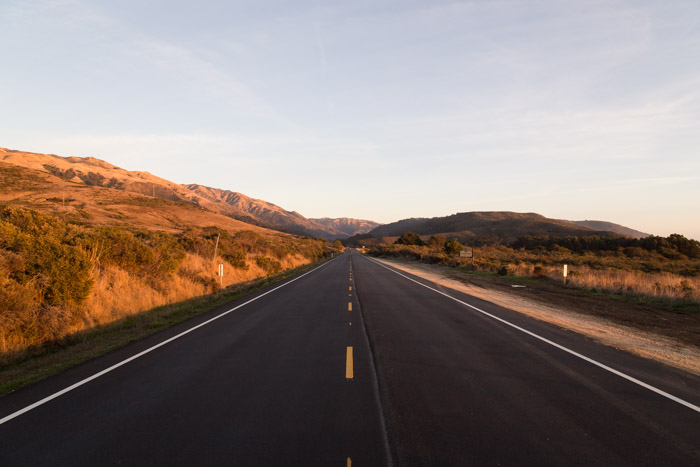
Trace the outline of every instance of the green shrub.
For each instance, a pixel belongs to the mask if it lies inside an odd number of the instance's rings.
[[[0,247],[17,254],[22,258],[24,267],[11,273],[12,277],[23,285],[30,281],[35,281],[40,290],[41,301],[50,306],[69,306],[81,303],[89,295],[93,282],[91,273],[93,265],[84,250],[78,245],[72,244],[77,231],[58,219],[32,211],[6,208],[0,213]]]
[[[79,241],[87,248],[96,249],[101,265],[114,265],[134,274],[144,274],[155,261],[154,251],[130,231],[123,228],[113,227],[99,227],[90,232],[86,232]]]
[[[143,241],[153,250],[153,265],[152,272],[158,275],[165,276],[169,275],[175,272],[182,263],[185,257],[185,250],[176,237],[162,232],[149,232],[143,234]]]
[[[268,276],[278,274],[281,270],[281,264],[277,261],[271,259],[261,255],[255,257],[256,264],[264,270]]]
[[[249,268],[246,260],[247,256],[245,252],[241,250],[236,250],[234,251],[225,253],[222,256],[232,267],[243,270],[248,270]]]
[[[453,238],[446,241],[445,246],[445,252],[449,255],[457,255],[463,249],[463,245],[455,238]]]
[[[417,233],[411,232],[406,232],[401,235],[395,242],[395,244],[400,245],[412,245],[423,246],[424,244],[420,237]]]

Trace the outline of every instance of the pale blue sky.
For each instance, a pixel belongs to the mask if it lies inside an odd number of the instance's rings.
[[[607,220],[662,236],[677,232],[700,240],[700,3],[696,1],[335,1],[172,1],[4,0],[0,1],[0,147],[71,156],[94,156],[131,170],[145,170],[179,183],[197,183],[242,192],[312,217],[354,217],[389,222],[408,217],[429,217],[476,210],[534,211],[553,218]]]

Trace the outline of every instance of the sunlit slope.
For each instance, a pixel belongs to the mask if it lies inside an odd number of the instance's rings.
[[[0,202],[7,205],[32,209],[58,216],[66,221],[97,225],[123,226],[177,232],[194,227],[215,226],[229,231],[252,230],[262,232],[266,229],[240,221],[186,201],[174,201],[97,185],[86,185],[80,181],[68,180],[46,171],[0,162]]]
[[[313,221],[294,211],[289,211],[269,202],[249,197],[241,193],[193,184],[186,187],[197,195],[217,204],[223,204],[238,212],[244,213],[262,224],[278,230],[294,233],[326,238],[338,238],[347,236],[343,231]]]
[[[91,157],[63,157],[55,155],[33,153],[0,148],[0,162],[31,169],[37,172],[50,174],[75,186],[98,187],[138,194],[161,200],[187,204],[251,224],[285,232],[329,239],[342,238],[359,233],[363,233],[380,224],[369,221],[349,219],[308,219],[297,212],[288,210],[267,201],[252,198],[237,192],[209,187],[197,184],[181,185],[159,177],[144,171],[129,171],[102,160]]]

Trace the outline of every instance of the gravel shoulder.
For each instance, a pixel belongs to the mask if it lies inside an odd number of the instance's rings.
[[[478,276],[444,266],[375,258],[383,263],[443,286],[462,292],[538,319],[579,333],[602,343],[700,375],[700,313],[679,312],[658,304],[635,303],[625,300],[585,293],[548,281],[529,281],[519,284],[507,279]]]

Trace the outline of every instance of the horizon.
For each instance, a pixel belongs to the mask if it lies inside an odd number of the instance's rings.
[[[180,184],[194,183],[239,192],[311,218],[344,217],[387,223],[413,217],[439,217],[471,211],[534,212],[553,219],[607,221],[664,238],[674,232],[700,240],[700,223],[692,213],[700,212],[700,62],[699,3],[688,1],[609,2],[581,5],[547,1],[457,2],[398,2],[342,3],[330,6],[308,2],[171,3],[167,2],[43,1],[11,0],[0,6],[0,44],[5,64],[0,96],[6,110],[0,118],[0,146],[23,151],[102,159],[127,170],[145,171]]]

